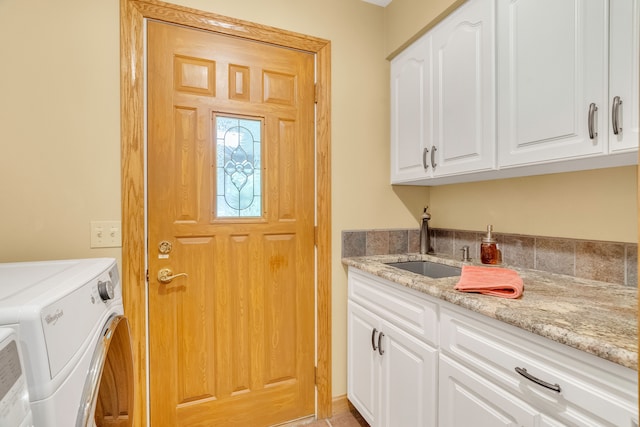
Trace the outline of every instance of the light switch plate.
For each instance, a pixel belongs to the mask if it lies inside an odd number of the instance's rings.
[[[118,247],[122,246],[121,239],[121,221],[91,221],[91,248]]]

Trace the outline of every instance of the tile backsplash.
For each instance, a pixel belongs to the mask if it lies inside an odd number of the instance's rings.
[[[638,285],[637,260],[637,244],[633,243],[611,242],[499,233],[494,233],[501,251],[503,264],[516,267],[540,270],[583,278],[634,286]],[[399,229],[381,230],[350,230],[342,232],[342,257],[348,257],[419,252],[419,229]],[[487,232],[442,229],[431,229],[431,244],[437,254],[461,259],[463,246],[469,246],[469,254],[473,261],[478,261],[481,239]]]

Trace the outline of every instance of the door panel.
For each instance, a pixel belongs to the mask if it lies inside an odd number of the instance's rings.
[[[439,176],[485,170],[495,169],[495,124],[494,33],[494,1],[481,0],[465,4],[439,25],[433,32],[434,90],[434,139],[436,166],[433,170],[434,176]]]
[[[498,29],[498,115],[501,119],[498,127],[499,163],[501,167],[533,164],[605,153],[607,149],[607,115],[607,48],[606,43],[608,27],[607,1],[588,1],[519,0],[510,2],[498,2],[497,14]],[[589,134],[589,113],[592,102],[599,109],[595,112],[593,140]]]
[[[311,54],[156,22],[148,22],[148,158],[149,330],[151,424],[155,426],[266,426],[314,414],[314,135],[314,59]],[[160,283],[158,272],[168,267],[176,277],[166,283]],[[225,120],[238,126],[221,126]]]

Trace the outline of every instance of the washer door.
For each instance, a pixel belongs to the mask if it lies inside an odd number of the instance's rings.
[[[133,363],[130,334],[128,321],[125,316],[114,314],[108,320],[102,332],[101,338],[96,347],[86,381],[75,427],[111,426],[128,427],[133,425]]]

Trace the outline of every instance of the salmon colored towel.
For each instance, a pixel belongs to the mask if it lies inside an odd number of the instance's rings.
[[[464,265],[462,268],[461,277],[454,289],[463,292],[475,292],[495,296],[507,298],[518,298],[522,295],[524,287],[522,279],[516,271],[504,268]]]

